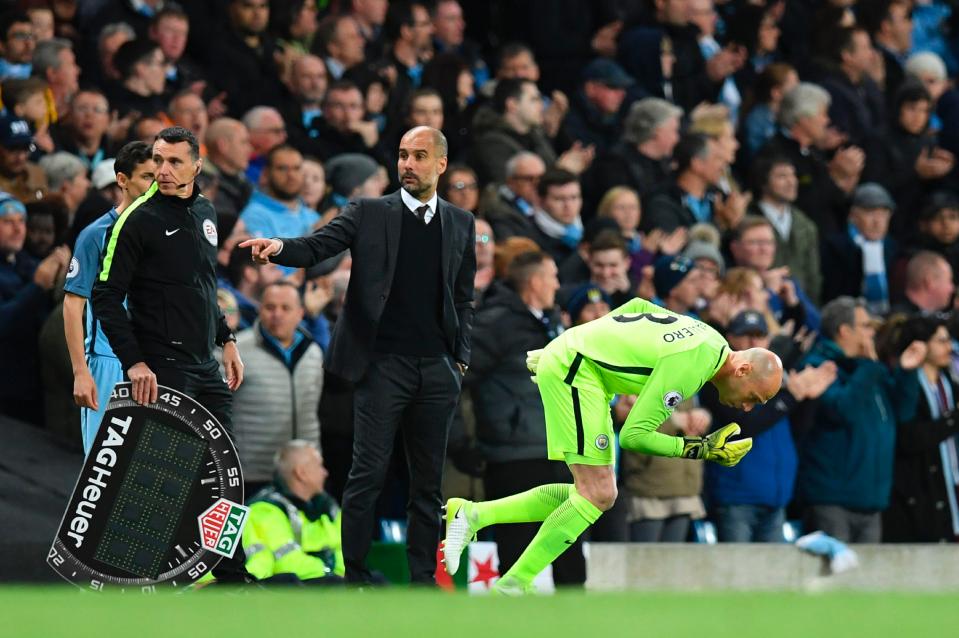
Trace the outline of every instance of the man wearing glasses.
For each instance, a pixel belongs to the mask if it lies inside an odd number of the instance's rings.
[[[792,316],[803,316],[802,324],[812,331],[819,331],[820,315],[819,311],[793,276],[788,266],[774,266],[776,259],[776,243],[775,232],[770,221],[764,217],[748,216],[733,231],[730,244],[730,249],[736,266],[751,268],[760,274],[766,289],[770,292],[769,305],[777,320],[781,320],[788,307]]]
[[[506,176],[505,183],[498,185],[491,185],[484,193],[480,207],[493,229],[495,236],[501,240],[514,236],[534,238],[536,231],[532,218],[536,209],[540,207],[540,199],[537,189],[540,179],[547,169],[544,161],[535,153],[528,151],[520,151],[506,162]]]
[[[23,79],[30,77],[32,68],[31,62],[36,43],[36,38],[30,18],[24,13],[16,11],[6,13],[0,16],[0,81],[12,78]]]

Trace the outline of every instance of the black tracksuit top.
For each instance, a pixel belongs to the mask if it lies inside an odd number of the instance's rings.
[[[213,359],[214,345],[220,345],[232,335],[217,304],[217,250],[216,213],[210,201],[200,194],[196,184],[190,198],[161,195],[155,182],[146,193],[127,208],[107,232],[99,273],[92,292],[93,309],[124,370],[141,361],[172,361],[185,364],[203,364]]]

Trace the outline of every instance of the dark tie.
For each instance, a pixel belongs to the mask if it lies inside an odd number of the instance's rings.
[[[424,204],[416,209],[414,213],[419,220],[426,225],[427,219],[426,221],[426,216],[429,210],[429,206]]]

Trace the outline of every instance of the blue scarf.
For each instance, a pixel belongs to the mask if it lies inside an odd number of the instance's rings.
[[[946,493],[949,504],[954,535],[959,535],[959,502],[957,504],[956,489],[959,484],[959,457],[957,457],[957,436],[951,436],[940,443],[939,446],[943,469],[943,476],[946,486]],[[933,419],[938,419],[943,416],[940,404],[938,388],[929,380],[920,368],[916,371]],[[956,407],[950,384],[942,383],[948,410]]]
[[[712,201],[708,193],[702,198],[697,198],[688,193],[684,193],[682,197],[682,203],[691,212],[698,222],[711,222],[712,216]]]
[[[849,235],[862,251],[864,276],[862,284],[862,295],[866,299],[868,310],[873,314],[885,314],[889,309],[889,295],[887,275],[885,265],[884,246],[882,240],[872,241],[865,239],[855,226],[849,224],[848,229]]]

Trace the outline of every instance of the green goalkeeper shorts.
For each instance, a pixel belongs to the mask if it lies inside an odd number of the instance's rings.
[[[552,342],[544,351],[539,361],[536,377],[545,412],[548,459],[592,465],[613,465],[615,441],[610,409],[611,396],[607,394],[590,360],[565,348],[561,339]]]

